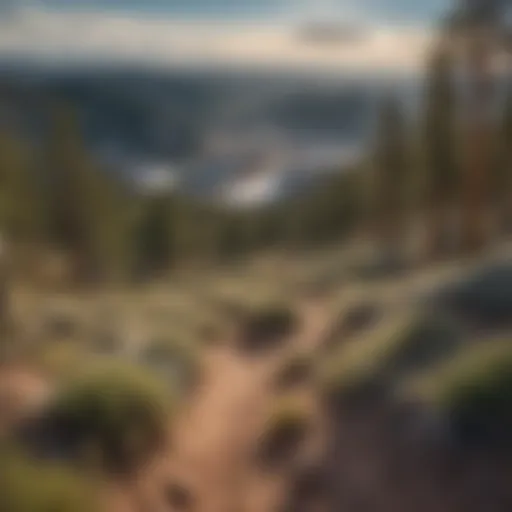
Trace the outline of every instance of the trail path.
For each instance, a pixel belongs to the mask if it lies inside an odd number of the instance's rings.
[[[299,305],[303,328],[285,346],[265,355],[251,357],[237,352],[229,344],[212,349],[205,357],[203,385],[180,419],[174,434],[175,444],[170,473],[190,489],[194,496],[195,504],[194,510],[198,512],[270,512],[271,503],[277,499],[277,479],[272,478],[273,485],[266,485],[263,477],[259,478],[254,469],[254,456],[259,437],[264,428],[269,407],[272,402],[273,391],[269,383],[291,347],[304,350],[313,349],[325,328],[326,316],[319,304],[303,303]]]

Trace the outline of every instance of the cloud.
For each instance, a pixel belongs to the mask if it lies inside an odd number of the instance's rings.
[[[238,21],[234,22],[180,20],[176,18],[122,14],[103,11],[50,11],[32,9],[21,11],[7,21],[0,22],[0,54],[17,54],[57,59],[122,60],[169,65],[175,64],[238,66],[318,67],[327,69],[369,71],[380,70],[415,71],[420,67],[431,37],[427,29],[370,26],[367,36],[351,42],[335,44],[311,44],[297,37],[296,26],[288,22]]]

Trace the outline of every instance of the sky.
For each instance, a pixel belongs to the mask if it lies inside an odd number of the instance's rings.
[[[312,68],[371,70],[375,69],[413,71],[420,66],[430,45],[435,23],[448,6],[448,0],[135,0],[0,0],[0,36],[0,55],[26,55],[37,58],[62,59],[69,61],[94,60],[146,62],[171,66],[176,64],[284,67],[288,66]],[[316,21],[362,27],[365,37],[349,44],[308,44],[298,36],[299,28],[310,21]]]
[[[33,4],[50,8],[56,10],[77,10],[127,12],[150,12],[174,16],[198,18],[270,18],[298,10],[311,10],[315,4],[327,12],[336,12],[341,15],[346,12],[353,12],[365,17],[371,17],[376,19],[420,23],[434,19],[450,4],[449,0],[310,0],[33,0],[0,0],[0,4]]]

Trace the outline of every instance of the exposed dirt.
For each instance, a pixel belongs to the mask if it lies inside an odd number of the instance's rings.
[[[8,431],[17,423],[37,413],[38,409],[44,405],[49,397],[52,389],[50,384],[45,377],[35,372],[33,369],[21,366],[14,365],[0,368],[0,436]]]
[[[209,348],[205,356],[203,384],[180,417],[173,433],[174,448],[169,461],[160,466],[158,479],[163,487],[167,484],[177,482],[187,488],[193,498],[192,509],[199,512],[259,512],[277,509],[285,481],[285,475],[264,475],[257,469],[254,456],[274,395],[271,384],[274,376],[282,364],[283,358],[291,346],[305,350],[314,349],[320,341],[328,319],[320,303],[300,303],[300,313],[303,319],[303,328],[300,334],[281,347],[263,357],[244,356],[232,348],[233,344],[229,343]]]

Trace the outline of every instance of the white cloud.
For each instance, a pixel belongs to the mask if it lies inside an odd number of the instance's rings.
[[[40,57],[76,59],[124,59],[172,65],[178,63],[248,66],[254,65],[273,66],[319,66],[329,69],[371,71],[376,69],[413,71],[420,67],[430,39],[429,31],[400,27],[373,27],[364,39],[344,44],[308,44],[296,36],[292,25],[286,23],[240,22],[235,23],[182,21],[171,18],[146,17],[99,12],[55,12],[31,9],[22,11],[8,21],[0,22],[0,53],[20,53]]]

